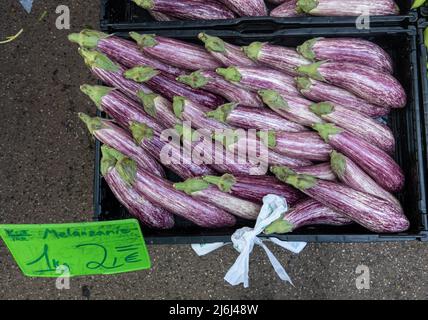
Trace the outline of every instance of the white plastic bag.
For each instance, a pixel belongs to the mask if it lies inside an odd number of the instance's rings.
[[[248,275],[249,269],[249,258],[255,244],[261,246],[265,251],[274,269],[280,278],[282,280],[292,284],[292,281],[280,263],[273,254],[258,236],[263,232],[266,227],[284,215],[288,210],[287,202],[284,198],[273,195],[267,195],[263,200],[264,204],[259,215],[254,229],[245,227],[236,231],[232,236],[232,242],[234,247],[240,254],[234,264],[227,273],[224,279],[232,285],[238,285],[243,282],[245,288],[249,287],[249,279]],[[306,246],[306,242],[287,242],[279,240],[276,238],[269,238],[264,241],[270,241],[296,254],[300,253]],[[229,243],[214,243],[212,244],[198,244],[192,245],[193,250],[200,256],[205,255]]]
[[[19,1],[26,11],[27,13],[31,13],[32,6],[33,2],[33,0],[19,0]]]

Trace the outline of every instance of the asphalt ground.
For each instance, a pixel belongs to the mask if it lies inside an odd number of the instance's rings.
[[[0,108],[1,112],[0,131],[0,223],[54,223],[88,221],[92,219],[93,169],[94,143],[77,117],[77,112],[95,113],[95,108],[79,91],[80,84],[94,81],[77,53],[76,46],[69,43],[66,38],[67,34],[87,26],[97,27],[99,19],[99,1],[64,0],[60,3],[69,6],[71,15],[71,30],[59,30],[55,27],[57,0],[36,0],[31,14],[27,14],[16,0],[1,0],[0,5],[0,39],[6,38],[24,27],[24,32],[16,41],[0,46]],[[250,262],[250,288],[232,287],[222,279],[238,255],[229,245],[205,257],[197,257],[189,246],[149,246],[153,266],[151,270],[110,276],[72,278],[70,290],[57,290],[54,279],[28,278],[22,275],[4,244],[0,242],[0,298],[7,299],[368,299],[428,299],[428,245],[421,243],[326,244],[311,244],[299,255],[294,255],[274,246],[270,248],[283,264],[293,280],[295,287],[280,281],[276,276],[263,251],[259,248],[255,249]],[[359,290],[356,285],[357,269],[361,265],[368,266],[370,273],[370,289]],[[45,10],[49,13],[41,22],[37,20]]]

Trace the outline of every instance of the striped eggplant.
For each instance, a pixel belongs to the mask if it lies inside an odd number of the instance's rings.
[[[127,70],[124,74],[125,78],[144,84],[154,91],[160,94],[169,100],[172,100],[174,96],[183,96],[208,108],[215,108],[224,103],[224,99],[203,90],[191,88],[177,81],[172,77],[157,70],[150,67],[140,66]]]
[[[130,130],[135,141],[139,146],[156,159],[158,159],[166,167],[182,178],[185,179],[196,177],[214,172],[210,167],[202,163],[195,163],[192,158],[192,154],[187,153],[180,145],[180,137],[176,135],[174,130],[171,130],[170,135],[173,139],[169,142],[166,136],[165,139],[155,135],[151,129],[146,125],[135,122],[134,121],[130,126]]]
[[[289,170],[293,170],[296,174],[304,174],[313,176],[319,179],[331,181],[335,181],[338,179],[337,178],[331,167],[330,163],[326,162],[327,163],[323,163],[310,166],[300,167],[291,169]]]
[[[316,132],[308,132],[290,133],[269,131],[267,139],[262,139],[262,141],[267,142],[267,146],[275,152],[294,158],[313,161],[325,161],[329,160],[332,149],[330,145],[322,140]],[[263,131],[259,135],[265,134]]]
[[[193,158],[192,158],[195,163],[202,163],[209,164],[209,166],[219,173],[228,173],[240,175],[265,175],[268,170],[268,164],[262,157],[258,158],[255,157],[250,159],[245,158],[241,155],[239,153],[233,152],[225,148],[224,141],[215,140],[209,130],[204,129],[192,132],[192,130],[184,125],[176,125],[175,129],[179,135],[183,137],[183,148],[192,154]]]
[[[219,130],[223,130],[232,129],[232,127],[224,123],[218,121],[207,116],[207,114],[210,110],[210,109],[197,104],[194,102],[184,98],[184,97],[175,96],[173,100],[173,109],[175,114],[178,119],[185,121],[191,122],[191,126],[195,129],[204,129],[212,131]]]
[[[132,99],[139,100],[137,94],[141,91],[145,93],[151,93],[152,91],[146,86],[124,78],[123,74],[126,70],[123,66],[113,61],[105,55],[95,50],[88,50],[84,48],[79,48],[79,53],[84,59],[86,64],[97,78],[107,85],[118,89]]]
[[[282,4],[282,3],[290,1],[291,0],[265,0],[269,3],[276,4]]]
[[[358,137],[332,124],[315,124],[314,129],[318,131],[321,137],[333,147],[337,151],[342,153],[355,162],[381,186],[388,191],[393,192],[401,190],[403,187],[405,178],[403,172],[397,163],[386,152]]]
[[[317,104],[313,104],[310,108],[313,112],[326,121],[334,124],[350,132],[385,151],[391,154],[395,149],[395,138],[390,128],[367,116],[361,114],[355,111],[352,111],[332,102],[322,102]]]
[[[100,80],[109,85],[118,89],[130,98],[142,103],[147,114],[156,119],[158,123],[162,124],[166,127],[170,127],[181,122],[176,118],[172,110],[172,105],[170,102],[159,95],[152,93],[152,91],[144,85],[127,79],[122,76],[125,71],[123,67],[113,62],[106,56],[98,52],[81,49],[80,51],[86,62],[91,68],[92,73],[97,76]]]
[[[239,46],[233,45],[224,41],[218,37],[211,36],[205,33],[199,33],[198,37],[205,45],[205,47],[210,54],[224,65],[227,66],[249,66],[256,67],[257,63],[254,62],[246,56]]]
[[[69,34],[68,39],[72,42],[79,44],[81,47],[89,49],[96,49],[115,61],[129,68],[131,68],[142,65],[146,65],[157,69],[163,72],[177,76],[185,73],[185,71],[161,62],[143,53],[134,42],[120,38],[116,36],[89,29],[85,29],[78,33]]]
[[[287,166],[292,168],[309,166],[313,165],[311,161],[304,159],[300,159],[282,154],[269,150],[265,143],[259,139],[251,137],[244,137],[246,138],[241,138],[237,141],[227,146],[228,150],[235,153],[239,153],[241,149],[247,151],[247,157],[251,159],[263,159],[263,161],[269,163],[269,165],[274,165]]]
[[[157,21],[162,22],[170,21],[174,21],[176,19],[163,13],[151,10],[149,10],[150,15]]]
[[[287,0],[270,12],[270,16],[277,17],[297,17],[306,15],[302,12],[302,11],[298,9],[297,4],[297,0]]]
[[[147,198],[151,202],[159,206],[192,222],[201,227],[212,228],[217,228],[235,225],[236,221],[234,217],[223,210],[205,202],[194,199],[183,192],[177,190],[173,187],[172,183],[165,179],[155,176],[149,171],[137,166],[137,163],[128,158],[120,160],[115,166],[123,180],[136,189],[139,193]]]
[[[385,190],[381,187],[368,175],[355,163],[350,159],[342,154],[335,151],[333,151],[331,155],[331,167],[335,174],[341,182],[358,191],[365,192],[386,200],[399,207],[401,206],[398,200],[390,193]]]
[[[337,62],[346,62],[369,66],[382,72],[393,73],[393,69],[392,60],[389,54],[376,44],[367,40],[355,38],[315,38],[305,42],[301,46],[297,47],[297,51],[306,58],[313,61],[320,61],[325,60]]]
[[[391,74],[380,72],[367,66],[363,66],[351,63],[335,62],[318,62],[310,65],[301,66],[297,68],[298,71],[316,80],[324,81],[333,85],[338,86],[351,92],[371,103],[381,106],[395,108],[402,108],[406,106],[407,101],[407,97],[403,87]]]
[[[95,117],[93,118],[83,113],[79,113],[79,117],[86,125],[89,131],[93,136],[104,144],[112,148],[117,150],[124,155],[137,161],[139,165],[159,176],[165,176],[165,173],[161,165],[150,155],[144,150],[138,146],[136,144],[128,132],[114,124],[113,122],[100,118]]]
[[[293,231],[305,226],[319,225],[344,226],[352,224],[352,220],[337,212],[325,206],[319,202],[313,199],[307,199],[301,201],[293,207],[281,218],[269,225],[264,231],[265,234],[283,234],[293,232]]]
[[[125,206],[129,213],[134,216],[145,225],[151,228],[160,229],[170,229],[174,227],[174,218],[172,214],[166,210],[153,204],[140,194],[132,187],[125,182],[119,174],[115,167],[118,160],[124,158],[125,156],[117,151],[104,145],[101,148],[102,153],[101,166],[101,173],[117,200]]]
[[[233,66],[226,68],[219,68],[215,71],[227,80],[235,84],[252,91],[265,90],[275,90],[281,93],[292,96],[301,96],[296,86],[293,78],[277,70],[266,68],[241,67]]]
[[[219,107],[215,110],[207,113],[207,116],[234,127],[247,129],[268,130],[272,130],[290,132],[298,132],[307,131],[308,129],[294,122],[286,120],[285,118],[281,117],[274,112],[264,108],[257,108],[241,106],[236,103],[229,103]]]
[[[293,48],[289,48],[281,46],[276,45],[272,45],[268,43],[258,42],[252,42],[249,46],[243,47],[244,51],[249,58],[262,64],[281,71],[291,76],[297,76],[298,74],[296,68],[302,65],[312,64],[310,63],[312,62],[305,58],[301,55]]]
[[[204,202],[209,203],[234,215],[249,220],[256,220],[259,214],[261,207],[261,205],[250,201],[239,198],[226,192],[222,192],[216,187],[205,181],[201,178],[192,178],[194,179],[189,179],[184,182],[174,184],[175,189],[182,191],[191,196]]]
[[[242,17],[249,16],[247,17],[262,16],[268,16],[268,11],[266,6],[264,0],[217,0],[222,3],[231,10],[237,14]]]
[[[311,126],[317,123],[323,123],[322,119],[314,114],[310,109],[312,102],[304,98],[297,97],[289,95],[285,95],[278,92],[274,90],[259,90],[258,92],[264,102],[268,107],[281,116],[288,120],[304,126]]]
[[[225,174],[222,176],[204,176],[203,180],[215,186],[223,192],[231,193],[233,195],[237,197],[261,204],[263,203],[263,199],[266,195],[271,194],[277,195],[285,198],[288,204],[292,205],[302,198],[303,194],[295,189],[287,185],[280,182],[272,176],[243,176],[237,175]]]
[[[129,34],[132,39],[135,40],[142,51],[160,61],[177,67],[183,69],[192,70],[207,69],[209,70],[221,67],[220,63],[206,51],[203,47],[186,42],[170,38],[163,37],[151,34],[145,34],[143,35],[136,32],[130,32]]]
[[[216,1],[210,0],[182,0],[178,1],[164,0],[131,0],[139,6],[147,10],[152,10],[166,14],[173,17],[185,20],[207,20],[228,19],[232,19],[236,16],[232,12]]]
[[[81,91],[89,96],[99,110],[105,112],[119,124],[124,128],[128,128],[131,122],[138,122],[143,123],[150,127],[159,135],[165,128],[159,124],[149,115],[144,112],[138,103],[130,99],[120,92],[112,88],[103,86],[93,86],[85,84],[81,86]]]
[[[184,75],[177,78],[177,81],[184,83],[195,89],[203,89],[214,94],[224,97],[227,100],[231,102],[236,102],[240,104],[252,107],[263,107],[263,103],[257,94],[233,84],[223,78],[213,71],[202,71],[197,71],[189,75]]]
[[[390,113],[390,108],[375,105],[367,102],[363,99],[346,90],[329,84],[305,77],[296,77],[296,84],[301,94],[310,100],[317,102],[330,101],[340,105],[348,109],[357,111],[358,112],[374,118],[384,116]]]
[[[341,214],[373,232],[380,233],[390,233],[403,232],[409,228],[409,222],[401,209],[387,201],[366,193],[355,190],[343,184],[324,180],[320,180],[308,175],[299,175],[290,173],[288,169],[280,167],[273,167],[271,170],[279,180],[291,185],[322,204]]]
[[[171,128],[177,124],[181,124],[181,120],[176,117],[173,111],[173,107],[171,102],[160,95],[153,93],[145,93],[140,91],[137,95],[144,107],[144,110],[155,119],[159,123],[160,123],[166,128]]]
[[[394,0],[345,0],[347,1],[339,0],[297,0],[298,10],[314,16],[358,16],[365,15],[376,16],[397,15],[401,12]]]

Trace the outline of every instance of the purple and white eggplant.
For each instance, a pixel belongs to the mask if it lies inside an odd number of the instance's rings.
[[[181,120],[176,117],[174,113],[172,103],[168,100],[164,98],[160,95],[153,93],[145,93],[140,91],[137,95],[144,107],[144,110],[155,119],[159,123],[163,124],[164,128],[170,128],[178,124],[181,124]]]
[[[333,151],[331,155],[331,167],[337,177],[342,182],[355,190],[371,194],[382,199],[384,199],[399,207],[401,207],[399,202],[392,194],[385,190],[381,187],[367,174],[355,163],[350,159],[342,154],[335,151]]]
[[[323,103],[313,104],[310,108],[313,112],[324,120],[346,130],[376,146],[390,154],[395,150],[395,139],[391,130],[385,125],[367,116],[361,114],[355,111],[352,111],[332,102],[321,102]]]
[[[296,86],[293,78],[277,70],[267,68],[255,67],[241,67],[233,66],[226,68],[219,68],[215,71],[228,81],[244,88],[255,92],[259,90],[275,90],[288,96],[301,96]]]
[[[268,139],[266,139],[266,143],[262,142],[263,139],[259,139],[256,137],[251,137],[247,137],[238,139],[235,143],[229,144],[227,147],[229,151],[240,154],[241,150],[246,150],[247,158],[255,160],[261,160],[265,163],[269,163],[269,165],[274,165],[287,166],[292,168],[309,166],[313,165],[311,161],[304,159],[300,159],[275,152],[271,150],[267,147]]]
[[[394,0],[347,0],[345,1],[341,0],[298,0],[297,2],[298,10],[314,16],[357,16],[366,15],[375,16],[398,15],[400,11]]]
[[[335,181],[338,179],[337,178],[331,167],[330,163],[326,162],[327,163],[316,164],[316,165],[301,167],[291,169],[297,174],[304,174],[313,176],[319,179],[330,181]]]
[[[68,39],[72,42],[79,44],[81,47],[89,49],[96,49],[115,61],[129,68],[131,68],[142,65],[146,65],[157,69],[163,72],[177,76],[186,73],[180,69],[161,62],[143,53],[134,42],[120,38],[116,36],[106,34],[98,31],[87,29],[85,29],[78,33],[69,34]]]
[[[151,93],[152,91],[146,86],[127,79],[123,77],[123,73],[127,70],[123,66],[113,61],[105,55],[100,52],[83,48],[79,48],[79,53],[84,59],[86,64],[97,78],[107,85],[118,89],[132,99],[138,100],[137,94],[141,91],[145,93]]]
[[[191,152],[194,163],[203,163],[207,164],[216,171],[220,173],[228,173],[240,175],[265,175],[268,170],[268,165],[263,158],[254,158],[248,159],[245,153],[245,157],[235,152],[233,152],[225,148],[224,141],[227,141],[228,131],[224,131],[227,133],[221,135],[221,139],[214,139],[211,131],[204,129],[193,131],[189,128],[183,125],[177,125],[175,128],[178,134],[183,137],[183,147],[186,152]],[[231,140],[235,139],[235,135],[231,134]]]
[[[178,119],[191,122],[191,126],[195,129],[204,129],[212,131],[219,130],[223,130],[232,129],[232,127],[222,122],[216,120],[207,116],[207,114],[210,110],[210,109],[197,104],[194,102],[184,98],[184,97],[175,96],[173,100],[173,109],[175,114]]]
[[[304,77],[296,77],[296,84],[301,94],[310,100],[317,102],[330,101],[346,108],[374,118],[384,116],[390,113],[391,109],[387,107],[378,106],[370,103],[348,91],[327,83]]]
[[[264,0],[217,0],[222,3],[231,10],[236,13],[241,17],[246,16],[250,17],[259,16],[268,16],[268,11],[266,6]]]
[[[332,149],[330,145],[322,140],[318,134],[314,132],[308,132],[290,133],[269,131],[267,139],[262,139],[262,141],[267,141],[267,146],[275,152],[294,158],[313,161],[325,161],[329,160]],[[260,135],[264,134],[262,131]]]
[[[276,45],[272,45],[268,43],[258,42],[253,42],[248,46],[243,48],[244,51],[249,58],[262,64],[281,71],[291,76],[297,76],[298,74],[296,68],[302,65],[312,64],[310,63],[312,62],[301,55],[293,48],[289,48],[281,46]]]
[[[207,69],[210,70],[223,66],[202,47],[198,45],[190,44],[190,43],[174,39],[158,36],[151,34],[140,34],[136,32],[130,32],[131,38],[135,40],[142,51],[150,56],[152,56],[158,60],[182,69],[191,70]]]
[[[97,76],[100,80],[109,85],[118,89],[130,98],[142,103],[147,114],[151,116],[166,127],[171,127],[181,122],[175,116],[172,109],[172,105],[170,102],[159,95],[152,93],[152,91],[144,85],[127,79],[122,76],[125,71],[123,67],[113,62],[106,56],[101,53],[94,51],[90,51],[85,49],[81,49],[80,52],[85,59],[85,61],[90,67],[93,74]],[[87,85],[85,91],[90,90],[91,89]]]
[[[337,212],[325,206],[319,202],[313,199],[306,199],[308,200],[303,200],[290,209],[284,216],[267,227],[264,231],[265,234],[283,234],[288,233],[305,226],[321,225],[340,226],[344,226],[352,224],[352,220]]]
[[[397,108],[402,108],[406,106],[407,101],[407,97],[403,87],[391,74],[382,72],[369,67],[351,63],[337,62],[319,62],[309,65],[301,66],[297,68],[298,72],[305,74],[314,79],[326,82],[345,89],[366,100],[367,102],[386,107]]]
[[[289,132],[298,132],[307,131],[308,129],[294,122],[285,119],[274,112],[264,108],[257,108],[241,106],[236,103],[229,103],[219,107],[215,110],[207,113],[208,117],[212,118],[229,125],[233,127],[248,129],[265,130],[271,130]]]
[[[298,10],[297,4],[297,0],[286,0],[281,2],[284,2],[270,12],[270,16],[277,17],[298,17],[306,15],[300,10]]]
[[[282,94],[274,90],[259,90],[258,92],[265,104],[268,106],[275,112],[286,119],[294,122],[303,126],[311,126],[317,123],[323,123],[324,121],[310,110],[310,106],[314,103],[304,98]]]
[[[257,63],[254,62],[246,56],[239,46],[233,45],[228,43],[224,41],[218,37],[211,36],[205,33],[200,33],[198,36],[199,39],[205,43],[205,47],[210,54],[224,65],[227,66],[237,66],[256,67]]]
[[[184,75],[177,78],[177,81],[184,83],[195,89],[203,89],[214,94],[221,96],[231,102],[236,102],[240,104],[252,107],[263,107],[263,103],[258,95],[254,92],[245,89],[231,83],[212,71],[202,71],[197,71],[189,75]]]
[[[207,20],[228,19],[232,19],[236,16],[232,12],[216,1],[210,0],[182,0],[178,1],[164,0],[131,0],[139,6],[147,10],[152,10],[166,14],[184,20]]]
[[[405,179],[403,171],[390,155],[384,151],[353,134],[346,131],[332,124],[315,124],[314,129],[318,131],[321,137],[333,147],[337,151],[345,155],[355,162],[381,186],[389,192],[399,191],[403,188]]]
[[[277,195],[285,198],[288,204],[292,205],[302,198],[304,195],[299,191],[287,185],[280,182],[272,176],[243,176],[237,175],[225,174],[222,176],[204,176],[203,180],[217,187],[220,191],[230,193],[237,197],[261,204],[263,203],[263,199],[266,195],[271,194]]]
[[[321,61],[326,60],[336,62],[346,62],[369,66],[382,72],[392,73],[393,69],[392,60],[389,54],[376,44],[367,40],[355,38],[315,38],[307,41],[297,48],[297,51],[306,58],[313,61]]]
[[[124,158],[125,156],[117,151],[104,145],[101,148],[102,153],[101,166],[101,173],[117,200],[134,216],[145,225],[151,228],[160,229],[170,229],[174,227],[174,218],[172,214],[166,210],[153,204],[136,191],[133,187],[129,186],[121,177],[115,167],[118,160]]]
[[[236,216],[249,220],[256,220],[259,214],[261,207],[261,205],[250,201],[239,198],[226,192],[222,192],[216,187],[205,181],[201,178],[192,178],[194,179],[189,179],[184,182],[174,184],[174,188],[183,192],[195,198],[220,208]]]
[[[137,166],[137,163],[128,158],[120,160],[116,165],[116,168],[123,180],[144,196],[151,202],[171,212],[191,221],[201,227],[212,228],[217,228],[235,225],[236,219],[231,215],[223,210],[205,202],[196,200],[183,192],[177,190],[173,187],[172,183],[165,179],[155,176],[149,171]]]
[[[128,128],[131,122],[136,122],[143,123],[150,127],[159,135],[165,128],[159,124],[149,115],[144,112],[138,103],[130,99],[120,92],[112,88],[103,86],[93,86],[85,84],[81,86],[81,91],[89,96],[95,104],[99,110],[105,112],[119,124],[124,128]]]
[[[150,129],[147,125],[135,122],[130,125],[130,130],[135,141],[139,146],[156,159],[158,159],[164,166],[172,171],[180,177],[186,179],[208,174],[212,174],[214,171],[207,165],[203,163],[196,163],[193,161],[192,154],[187,153],[180,145],[180,137],[175,134],[175,130],[169,131],[169,136],[165,136],[164,139],[154,134],[152,129]],[[170,136],[173,141],[168,141]]]
[[[172,102],[173,96],[182,96],[197,103],[209,108],[215,108],[224,103],[224,99],[203,90],[191,88],[177,81],[172,77],[157,70],[150,67],[140,66],[127,70],[124,74],[125,78],[144,84],[154,91],[160,94]]]
[[[89,131],[93,136],[104,144],[118,151],[126,156],[135,160],[141,166],[160,176],[165,176],[165,173],[161,165],[150,155],[136,144],[128,132],[116,125],[111,121],[96,117],[92,118],[84,113],[79,113],[79,117],[86,125]]]
[[[289,184],[298,189],[310,197],[368,229],[373,232],[382,233],[394,233],[406,231],[409,227],[409,222],[401,209],[387,201],[366,193],[355,190],[343,184],[317,179],[308,175],[298,175],[290,172],[288,169],[280,167],[273,167],[271,170],[279,180]]]

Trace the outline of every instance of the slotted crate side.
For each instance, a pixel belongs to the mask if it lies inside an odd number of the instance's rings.
[[[276,31],[282,28],[313,26],[328,26],[333,24],[352,27],[356,25],[357,17],[317,17],[311,16],[282,18],[268,17],[243,17],[234,19],[205,21],[201,20],[189,21],[180,21],[158,22],[145,10],[138,6],[130,0],[101,0],[101,29],[106,32],[113,32],[132,28],[134,31],[175,29],[186,30],[206,28],[220,30],[228,29],[243,32],[267,32]],[[417,10],[411,10],[412,0],[395,0],[401,10],[400,15],[394,16],[376,16],[370,17],[370,25],[380,27],[388,25],[399,25],[404,27],[411,23],[417,22],[418,16]],[[276,5],[268,4],[269,9],[273,9]]]
[[[411,223],[411,229],[405,233],[386,235],[374,234],[358,226],[338,227],[315,226],[302,229],[290,234],[276,236],[281,239],[291,241],[326,242],[367,242],[380,241],[421,240],[426,238],[428,228],[426,218],[426,166],[425,153],[426,139],[423,133],[423,115],[419,97],[419,81],[417,51],[417,32],[416,28],[405,29],[397,27],[391,28],[373,28],[369,30],[358,30],[354,28],[338,28],[331,28],[291,29],[269,34],[241,34],[231,31],[209,31],[210,34],[221,37],[226,41],[239,45],[246,45],[254,41],[268,41],[277,44],[294,47],[313,37],[361,37],[372,41],[378,44],[391,54],[395,63],[396,76],[404,86],[408,96],[408,106],[402,110],[394,110],[388,120],[390,126],[397,140],[397,150],[394,159],[402,166],[406,176],[406,184],[404,189],[398,196]],[[143,232],[148,243],[166,244],[177,243],[202,243],[224,241],[230,241],[230,237],[235,230],[245,224],[242,220],[237,227],[212,230],[202,229],[178,217],[176,229],[164,231],[151,230],[143,227]],[[98,166],[96,174],[99,184],[96,207],[98,216],[100,220],[119,219],[127,216],[126,210],[118,203],[100,175]],[[198,43],[196,35],[203,30],[192,31],[160,31],[158,34],[192,42]],[[127,37],[128,30],[116,35]]]

